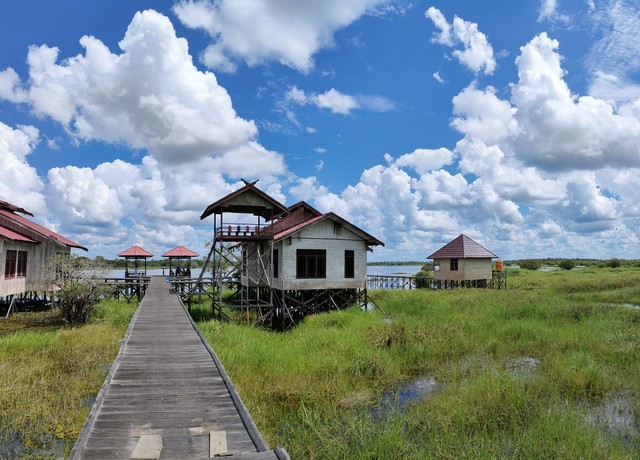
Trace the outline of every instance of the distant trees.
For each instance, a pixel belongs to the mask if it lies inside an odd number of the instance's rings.
[[[569,270],[573,269],[576,265],[575,261],[570,259],[564,259],[566,260],[562,260],[559,264],[559,267],[565,270]]]
[[[65,321],[72,324],[85,323],[89,318],[94,307],[101,299],[105,291],[104,279],[105,275],[105,267],[97,261],[72,255],[58,254],[49,258],[47,268],[47,278],[55,293],[57,300],[57,306],[61,311],[62,316]]]
[[[621,266],[621,262],[620,260],[616,258],[611,258],[613,259],[609,259],[606,263],[607,266],[611,268],[617,268]]]

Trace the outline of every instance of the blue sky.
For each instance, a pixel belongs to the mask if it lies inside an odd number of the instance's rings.
[[[446,1],[370,0],[285,1],[233,0],[98,2],[28,0],[4,6],[0,28],[0,198],[33,211],[37,220],[90,248],[89,255],[110,257],[137,243],[159,256],[180,243],[202,254],[213,225],[198,218],[207,205],[239,187],[242,179],[259,180],[258,186],[288,205],[305,200],[320,210],[335,212],[387,243],[373,252],[371,260],[420,260],[463,232],[505,259],[536,257],[639,258],[640,190],[640,7],[631,0]]]

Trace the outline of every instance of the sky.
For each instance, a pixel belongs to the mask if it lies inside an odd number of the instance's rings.
[[[371,261],[420,260],[463,233],[505,260],[528,258],[640,258],[640,20],[640,4],[634,0],[322,0],[147,0],[102,2],[26,0],[4,4],[0,21],[0,198],[33,212],[34,220],[89,248],[88,256],[112,258],[135,243],[159,256],[181,244],[205,257],[214,219],[199,220],[206,207],[249,181],[288,206],[304,200],[322,212],[334,212],[386,243],[368,256]]]

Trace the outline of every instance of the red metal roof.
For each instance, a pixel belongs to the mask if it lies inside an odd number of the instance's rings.
[[[13,212],[18,212],[29,215],[33,217],[33,214],[28,211],[24,209],[7,202],[6,201],[0,200],[0,208],[2,209],[6,209]]]
[[[162,256],[164,257],[185,258],[196,257],[199,255],[194,252],[183,246],[177,246],[177,247],[169,251]]]
[[[279,240],[305,228],[327,219],[329,219],[341,225],[360,237],[370,246],[379,245],[384,246],[384,243],[334,213],[327,213],[300,223],[281,232],[274,235],[274,240]]]
[[[37,244],[38,242],[18,233],[15,232],[5,227],[0,226],[0,236],[1,236],[14,241],[18,241]]]
[[[462,233],[461,235],[456,238],[426,258],[433,259],[471,258],[496,258],[497,256]]]
[[[54,240],[60,243],[60,244],[81,249],[87,251],[88,249],[48,229],[6,209],[0,209],[0,214],[1,214],[38,233]]]
[[[118,254],[118,257],[136,257],[140,258],[153,257],[153,254],[140,247],[140,246],[135,245],[130,248]]]

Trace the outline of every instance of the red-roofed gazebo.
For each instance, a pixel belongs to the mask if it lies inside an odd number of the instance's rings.
[[[199,256],[198,254],[183,246],[178,246],[164,254],[163,257],[169,257],[169,262],[170,276],[191,276],[191,258]],[[174,259],[176,262],[176,267],[175,272],[172,268],[173,264],[172,263]]]
[[[154,255],[139,246],[135,245],[117,255],[121,257],[125,258],[125,277],[135,277],[146,276],[146,271],[147,267],[146,264],[147,258],[152,257]],[[129,272],[128,266],[130,259],[133,263],[133,270]],[[142,260],[143,262],[144,269],[138,267]]]

